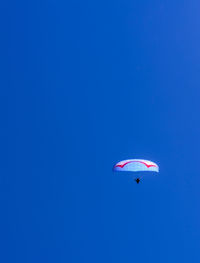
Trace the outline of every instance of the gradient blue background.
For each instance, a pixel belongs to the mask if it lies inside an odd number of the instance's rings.
[[[115,1],[79,1],[42,0],[28,1],[2,1],[0,10],[1,34],[1,83],[0,108],[1,112],[0,141],[0,257],[1,263],[12,262],[26,263],[47,262],[91,263],[102,262],[130,262],[145,263],[200,262],[200,256],[200,94],[200,1],[121,0]],[[149,159],[158,163],[160,167],[159,177],[148,178],[137,186],[130,175],[112,174],[112,166],[116,162],[127,158],[140,158]]]

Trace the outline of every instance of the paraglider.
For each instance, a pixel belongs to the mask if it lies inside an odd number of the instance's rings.
[[[114,171],[118,171],[135,172],[144,172],[148,171],[153,172],[159,172],[159,168],[157,164],[153,162],[148,160],[138,159],[128,159],[130,160],[125,160],[121,161],[114,165],[113,170]],[[140,182],[142,175],[140,175],[143,173],[141,173],[137,175],[135,180],[137,184]]]

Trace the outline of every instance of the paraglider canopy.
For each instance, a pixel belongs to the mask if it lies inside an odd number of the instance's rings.
[[[129,160],[125,160],[121,161],[114,165],[113,170],[114,171],[119,171],[136,172],[144,172],[148,171],[153,172],[159,172],[159,168],[157,164],[153,162],[148,160],[138,159],[127,159]],[[142,173],[136,174],[138,174],[136,177],[136,182],[139,183],[142,175]]]
[[[159,172],[159,168],[157,164],[151,161],[140,159],[131,159],[127,160],[124,160],[117,163],[113,168],[114,171],[130,171],[134,172],[141,171],[152,171]]]

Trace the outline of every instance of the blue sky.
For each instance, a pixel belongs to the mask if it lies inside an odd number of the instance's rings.
[[[0,98],[1,118],[1,139],[0,192],[1,208],[0,227],[1,262],[68,262],[72,263],[85,262],[135,262],[139,263],[148,262],[198,262],[200,258],[199,250],[200,226],[199,200],[200,170],[200,116],[199,112],[200,82],[200,34],[199,1],[191,1],[123,1],[78,1],[7,1],[1,4],[1,94]],[[158,163],[160,167],[159,177],[147,178],[137,186],[129,174],[112,174],[112,164],[127,158],[140,158],[149,159]]]

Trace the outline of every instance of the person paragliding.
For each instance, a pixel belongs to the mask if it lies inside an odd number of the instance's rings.
[[[136,179],[135,180],[138,185],[140,181],[140,178],[138,178]]]
[[[138,159],[128,159],[130,160],[125,160],[121,161],[114,165],[113,170],[113,171],[138,172],[135,177],[136,177],[135,180],[137,184],[139,184],[141,180],[142,175],[142,172],[147,172],[145,171],[154,172],[159,172],[159,168],[157,164],[153,162],[148,160]],[[141,173],[139,173],[140,171]]]

